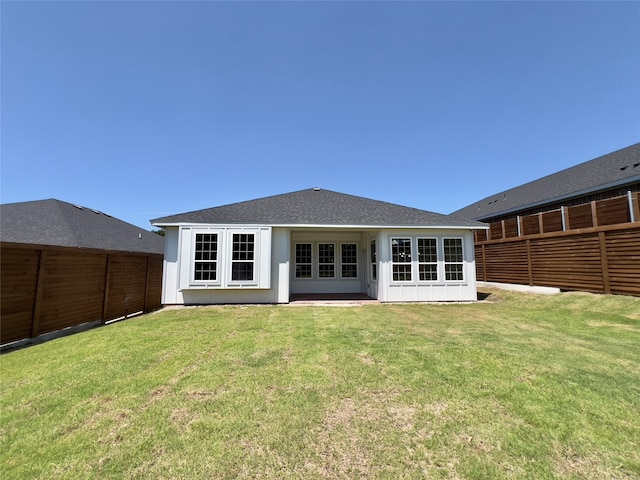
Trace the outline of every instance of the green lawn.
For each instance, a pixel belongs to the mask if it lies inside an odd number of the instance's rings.
[[[602,479],[640,478],[640,298],[570,293],[542,296],[493,291],[486,301],[477,304],[421,305],[368,305],[357,307],[206,307],[164,311],[1,355],[0,454],[2,479],[58,478],[241,479],[451,478]]]

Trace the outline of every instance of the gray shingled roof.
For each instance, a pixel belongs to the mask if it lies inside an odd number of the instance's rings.
[[[451,214],[474,219],[486,219],[517,211],[552,203],[618,186],[640,182],[640,142],[628,147],[508,190],[495,194],[456,211]]]
[[[54,199],[43,200],[0,205],[0,241],[28,244],[46,245],[160,254],[164,252],[164,238],[158,235],[120,220],[98,211]]]
[[[486,226],[481,223],[454,216],[446,215],[322,189],[307,189],[290,193],[159,218],[150,221],[153,225],[162,226],[181,223],[194,224],[233,224],[292,225],[374,226],[402,226],[476,228]]]

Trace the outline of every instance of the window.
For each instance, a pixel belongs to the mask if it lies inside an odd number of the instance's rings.
[[[312,278],[312,244],[308,243],[296,244],[295,257],[295,277],[303,279],[306,278]]]
[[[194,280],[199,281],[217,281],[217,268],[218,238],[218,234],[196,234],[195,245],[195,249]]]
[[[180,251],[183,259],[189,258],[190,261],[180,262],[179,289],[231,289],[244,288],[267,289],[271,284],[271,227],[251,227],[217,228],[182,226],[179,229]]]
[[[254,234],[242,234],[234,233],[232,244],[232,270],[231,281],[254,281],[254,276],[255,241]]]
[[[445,280],[450,281],[459,281],[463,280],[463,257],[462,238],[444,238],[444,254]]]
[[[438,277],[437,272],[437,240],[434,238],[417,238],[418,252],[419,281],[437,281]]]
[[[358,278],[357,251],[357,244],[353,243],[346,244],[341,244],[341,278]]]
[[[335,278],[335,245],[331,243],[320,243],[318,246],[318,274],[319,278]]]
[[[376,280],[377,278],[377,259],[376,244],[376,240],[371,240],[370,247],[370,252],[371,272],[371,276],[372,280]]]
[[[391,238],[392,252],[392,261],[393,281],[411,281],[412,278],[411,273],[411,238]]]

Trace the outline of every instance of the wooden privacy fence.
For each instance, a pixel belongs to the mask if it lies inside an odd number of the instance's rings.
[[[147,312],[161,307],[162,255],[141,253],[113,252],[72,248],[2,243],[0,255],[0,344],[37,336],[41,334],[84,323],[98,321],[105,322],[140,312]]]
[[[478,280],[494,282],[556,287],[561,289],[640,296],[640,216],[638,212],[638,193],[631,191],[628,195],[538,214],[490,224],[489,240],[485,231],[476,233],[475,253]]]

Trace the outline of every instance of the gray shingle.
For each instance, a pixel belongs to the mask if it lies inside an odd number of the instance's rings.
[[[456,211],[451,214],[474,219],[486,219],[528,208],[556,202],[612,187],[640,182],[640,142],[628,147],[508,190],[495,194]]]
[[[164,249],[164,239],[153,233],[89,208],[77,206],[55,199],[44,200],[0,205],[0,240],[4,242],[86,248],[147,253],[162,254]]]
[[[422,210],[322,189],[307,189],[294,192],[159,218],[152,220],[152,224],[159,226],[180,223],[207,224],[253,224],[276,225],[324,225],[347,226],[381,226],[460,227],[475,228],[485,226],[480,223],[462,218]]]

